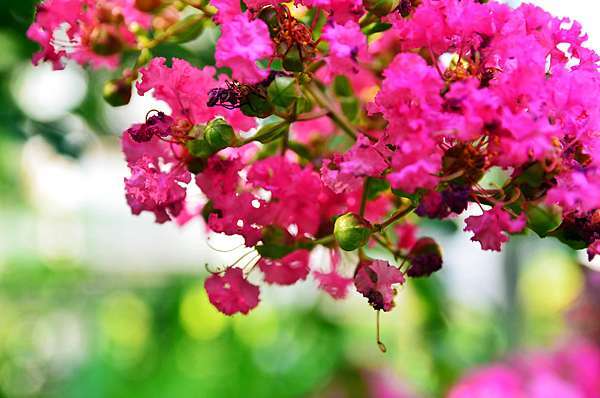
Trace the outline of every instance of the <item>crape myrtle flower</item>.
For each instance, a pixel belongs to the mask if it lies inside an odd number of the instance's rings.
[[[113,106],[124,105],[136,92],[164,103],[164,113],[149,109],[146,119],[127,128],[120,139],[129,173],[124,179],[125,198],[133,214],[151,213],[158,223],[202,220],[208,231],[240,237],[246,250],[240,259],[206,278],[209,300],[224,314],[246,313],[258,305],[258,284],[291,285],[313,278],[319,288],[337,300],[357,292],[378,312],[392,311],[396,289],[412,277],[427,277],[443,267],[442,248],[430,238],[419,236],[421,219],[451,219],[471,209],[463,227],[484,250],[499,251],[512,235],[529,229],[541,237],[552,236],[577,249],[587,249],[590,259],[600,252],[600,92],[599,55],[585,46],[587,38],[578,22],[557,18],[536,6],[524,4],[514,8],[494,0],[297,0],[288,4],[269,0],[186,2],[111,0],[42,0],[27,35],[42,48],[32,57],[35,64],[46,61],[61,70],[69,59],[85,66],[119,69],[103,87],[103,97]],[[200,38],[206,29],[217,33],[213,57],[178,50],[179,57],[161,57],[165,48]],[[511,392],[513,377],[496,368],[492,376]],[[317,258],[317,246],[330,254],[329,262]],[[389,261],[375,257],[383,249]],[[188,194],[189,189],[199,189],[202,195]]]

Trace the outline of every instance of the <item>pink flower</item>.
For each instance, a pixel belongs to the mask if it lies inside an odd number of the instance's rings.
[[[391,285],[398,284],[403,284],[405,280],[404,276],[399,269],[390,265],[387,261],[379,260],[373,260],[366,262],[360,263],[356,274],[354,278],[354,282],[358,292],[367,298],[372,307],[377,310],[390,311],[394,305],[393,298],[394,300],[395,290]]]
[[[216,45],[216,52],[215,54],[217,66],[231,68],[233,78],[245,83],[255,83],[265,78],[268,74],[266,70],[260,69],[257,65],[257,61],[271,57],[273,53],[273,47],[266,24],[262,20],[258,19],[250,21],[246,15],[240,15],[233,18],[221,26],[221,36]]]
[[[238,192],[241,182],[239,174],[244,166],[239,158],[221,159],[217,155],[208,159],[208,164],[202,172],[196,175],[196,183],[212,204],[213,209],[208,219],[208,226],[214,231],[234,235],[238,234],[244,237],[247,246],[253,246],[260,241],[262,220],[264,208],[253,206],[253,202],[261,204],[250,192]]]
[[[321,37],[330,44],[327,60],[330,75],[354,75],[358,73],[359,68],[358,64],[359,60],[363,60],[368,56],[367,49],[367,38],[362,32],[358,23],[352,21],[348,21],[343,25],[335,23],[325,26]]]
[[[521,378],[513,368],[502,365],[495,366],[480,370],[466,377],[457,385],[451,389],[448,398],[525,398],[528,396],[522,391]]]
[[[258,266],[265,276],[264,281],[270,284],[287,285],[291,285],[297,282],[297,281],[306,279],[309,272],[308,262],[309,260],[309,252],[306,250],[297,250],[280,259],[261,258],[258,263]]]
[[[128,24],[135,22],[143,26],[149,26],[149,17],[135,9],[132,2],[121,0],[107,0],[99,2],[95,2],[84,0],[47,0],[38,5],[35,21],[29,28],[27,34],[28,38],[37,42],[43,49],[34,55],[32,63],[37,64],[42,61],[51,61],[55,70],[64,68],[63,58],[70,58],[83,65],[89,64],[95,67],[103,67],[114,68],[118,66],[120,52],[135,45],[136,39],[132,32],[128,30]]]
[[[353,279],[342,276],[338,270],[340,262],[340,255],[338,250],[330,250],[330,270],[327,272],[313,271],[313,275],[319,286],[319,288],[325,291],[334,299],[342,299],[346,297],[349,287],[352,283]]]
[[[352,148],[342,156],[336,156],[333,161],[324,162],[322,169],[323,182],[336,193],[340,193],[346,191],[353,191],[362,186],[364,177],[379,177],[388,167],[387,157],[389,150],[381,144],[372,143],[366,136],[360,135]]]
[[[502,205],[498,204],[488,211],[484,211],[482,215],[478,216],[470,216],[465,221],[466,225],[464,231],[471,231],[475,234],[470,240],[479,242],[483,250],[491,250],[500,251],[501,245],[508,240],[507,233],[517,233],[522,231],[526,225],[526,218],[523,212],[516,219],[512,219],[511,215],[503,209]]]
[[[191,180],[190,173],[184,168],[177,166],[170,171],[162,170],[160,165],[156,160],[149,157],[145,156],[130,164],[131,176],[125,179],[126,198],[133,214],[137,215],[144,211],[154,212],[157,223],[164,223],[179,215],[182,209],[186,194],[185,184]]]
[[[245,314],[258,305],[259,299],[259,288],[249,282],[244,278],[243,271],[239,268],[230,267],[226,270],[223,275],[213,274],[205,280],[205,288],[210,302],[222,313],[228,315],[232,315],[239,312]]]
[[[349,20],[357,22],[358,20],[364,13],[361,0],[301,0],[303,1],[296,1],[308,7],[317,7],[325,11],[331,15],[334,21],[338,23],[343,23]]]
[[[416,234],[418,230],[418,227],[410,222],[406,221],[395,225],[394,229],[398,238],[397,247],[403,249],[411,249],[416,242],[417,241]]]
[[[309,167],[303,168],[299,165],[292,163],[283,157],[271,157],[254,163],[248,172],[248,182],[253,186],[270,192],[271,197],[265,204],[265,219],[262,225],[274,224],[287,229],[293,225],[297,228],[297,236],[315,235],[318,230],[321,218],[319,201],[315,200],[324,188],[317,173]]]
[[[157,57],[152,60],[149,65],[140,70],[142,78],[137,84],[138,92],[143,95],[151,90],[154,97],[167,103],[172,111],[172,116],[178,119],[186,119],[195,124],[207,122],[218,115],[224,116],[233,127],[243,130],[247,130],[255,126],[255,121],[251,118],[243,116],[239,110],[228,110],[221,107],[207,107],[209,90],[220,85],[214,78],[216,71],[213,67],[196,68],[184,60],[172,58],[172,66],[168,67],[164,58]]]
[[[546,197],[547,204],[558,204],[566,212],[573,212],[577,214],[582,214],[595,209],[600,208],[600,173],[593,171],[587,173],[574,170],[557,176],[557,185],[549,190]]]
[[[155,213],[156,223],[163,223],[178,217],[183,208],[186,195],[186,184],[190,182],[192,176],[183,163],[179,162],[174,152],[178,150],[175,146],[171,147],[156,136],[152,136],[149,140],[138,142],[134,141],[131,134],[125,132],[121,139],[122,148],[131,173],[130,177],[125,178],[125,189],[127,202],[133,214],[138,215],[143,211]]]
[[[305,121],[299,121],[292,124],[291,129],[292,136],[299,142],[307,144],[311,142],[311,140],[321,140],[324,138],[330,137],[335,132],[335,126],[328,117],[321,117],[316,119]]]
[[[240,1],[236,0],[211,0],[210,3],[219,10],[215,18],[220,24],[226,23],[233,18],[243,13],[240,6]]]
[[[599,240],[595,240],[592,244],[590,244],[587,250],[588,258],[589,261],[592,261],[596,255],[600,254],[600,239],[597,239]]]

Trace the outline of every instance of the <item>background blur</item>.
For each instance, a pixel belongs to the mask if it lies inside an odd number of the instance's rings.
[[[569,341],[579,331],[582,305],[590,300],[585,287],[595,265],[556,241],[524,236],[511,240],[502,254],[483,252],[461,231],[462,221],[425,224],[426,232],[439,237],[445,249],[445,267],[438,277],[409,283],[400,293],[396,310],[382,316],[383,338],[389,353],[382,355],[375,344],[375,314],[357,294],[340,303],[317,291],[312,280],[290,288],[264,288],[260,307],[248,316],[224,317],[211,307],[201,287],[207,263],[217,266],[235,259],[239,252],[220,252],[207,246],[205,229],[198,221],[180,229],[172,225],[155,225],[151,216],[132,217],[124,199],[122,184],[127,171],[119,149],[117,136],[133,122],[142,121],[148,109],[164,107],[145,97],[135,97],[130,105],[117,109],[106,106],[98,95],[109,72],[91,74],[74,65],[55,73],[47,65],[33,68],[29,60],[36,47],[23,36],[32,18],[35,0],[7,0],[8,9],[0,14],[0,397],[441,397],[467,370],[508,356],[512,353],[547,350]],[[591,47],[600,48],[600,26],[595,19],[600,7],[585,0],[539,0],[552,13],[579,19],[591,37]],[[161,47],[162,55],[188,57],[198,63],[209,62],[215,32],[206,31],[201,38],[181,48]],[[210,246],[224,250],[236,247],[236,241],[210,235]],[[593,325],[600,325],[599,307],[582,316]]]

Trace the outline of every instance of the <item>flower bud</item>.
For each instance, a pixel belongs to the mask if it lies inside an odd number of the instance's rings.
[[[198,158],[207,158],[214,153],[213,149],[207,141],[203,139],[196,139],[186,142],[186,146],[191,155]]]
[[[234,144],[236,136],[233,129],[223,118],[217,118],[208,123],[204,131],[204,138],[206,141],[215,152],[228,147]]]
[[[334,236],[339,245],[343,250],[350,251],[355,250],[363,246],[367,243],[371,233],[371,226],[365,219],[360,216],[353,213],[348,213],[341,216],[335,221],[334,230]]]
[[[366,10],[377,16],[381,17],[386,15],[390,13],[395,10],[398,6],[401,0],[363,0],[363,5]]]
[[[411,277],[418,277],[427,276],[441,269],[443,261],[442,258],[441,249],[435,240],[429,237],[424,237],[417,240],[417,241],[409,253],[408,258],[411,263],[411,267],[407,270],[406,274]]]
[[[131,98],[131,84],[123,79],[114,79],[106,82],[103,87],[103,97],[107,103],[111,105],[116,107],[121,106],[128,104]]]
[[[91,32],[89,36],[89,41],[92,52],[102,56],[110,56],[119,53],[123,48],[123,43],[116,27],[111,25],[102,24],[95,27]]]

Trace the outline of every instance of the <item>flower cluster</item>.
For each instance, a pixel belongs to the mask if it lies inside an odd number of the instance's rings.
[[[312,275],[319,287],[336,299],[343,298],[353,285],[377,311],[391,311],[397,289],[410,278],[428,276],[443,267],[440,247],[432,238],[419,236],[418,218],[450,219],[470,209],[464,228],[483,249],[499,251],[510,235],[532,230],[542,237],[553,236],[577,248],[588,248],[591,257],[600,252],[600,79],[597,54],[584,46],[586,39],[578,23],[553,17],[540,8],[525,4],[515,9],[494,1],[464,0],[298,0],[292,5],[264,0],[193,0],[177,2],[166,0],[44,0],[27,35],[43,47],[33,61],[48,60],[60,69],[67,58],[94,67],[122,67],[122,74],[106,84],[104,95],[114,106],[128,102],[132,87],[169,105],[170,114],[150,112],[144,123],[134,125],[122,135],[122,145],[131,175],[125,179],[126,198],[134,214],[153,212],[158,223],[201,217],[212,232],[241,236],[253,255],[208,277],[205,285],[211,302],[225,314],[246,313],[259,303],[259,288],[249,274],[259,274],[266,284],[291,285]],[[195,39],[205,29],[220,29],[213,65],[193,65],[184,59],[156,57],[163,43]],[[186,187],[195,183],[207,197],[204,207],[195,211],[187,204]],[[328,249],[330,261],[315,263],[309,254],[317,245]],[[388,260],[368,257],[364,249],[376,245],[389,252]],[[357,251],[351,268],[342,264],[340,251]],[[138,54],[135,64],[125,68],[124,52]]]
[[[596,376],[600,371],[600,349],[594,344],[584,340],[570,342],[569,346],[555,352],[548,352],[520,355],[504,363],[498,363],[477,370],[468,375],[450,390],[448,398],[479,398],[500,396],[509,398],[526,397],[536,398],[549,397],[571,397],[592,398],[596,396],[600,390],[600,382]]]

